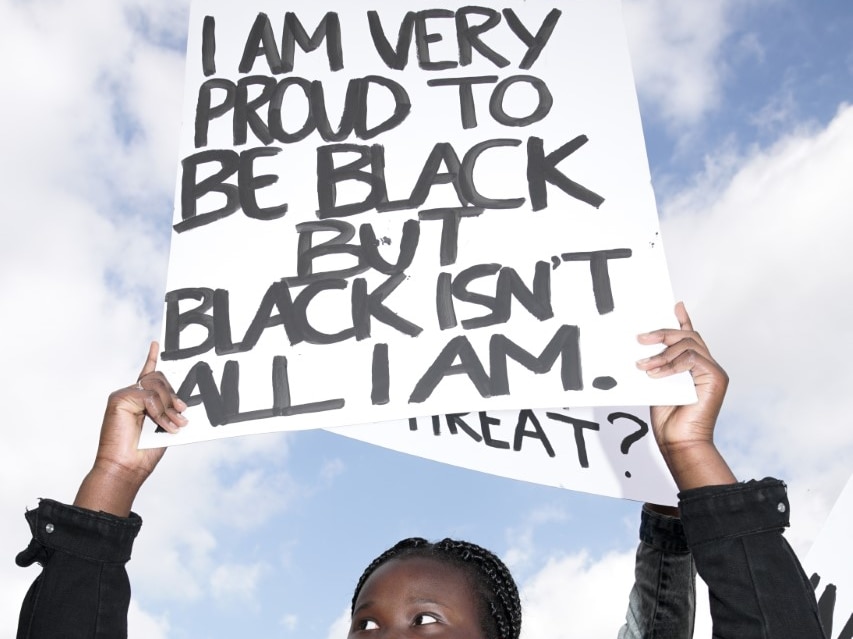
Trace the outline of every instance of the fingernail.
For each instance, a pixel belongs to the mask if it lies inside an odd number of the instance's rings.
[[[636,361],[636,364],[639,366],[643,365],[647,363],[652,359],[651,357],[647,357]]]

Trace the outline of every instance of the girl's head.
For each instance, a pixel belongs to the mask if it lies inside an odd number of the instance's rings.
[[[351,636],[375,629],[404,628],[414,636],[420,632],[431,637],[457,637],[469,639],[518,639],[521,625],[521,607],[517,587],[508,569],[499,558],[489,551],[472,543],[447,539],[434,543],[418,538],[409,538],[398,543],[371,562],[360,578],[353,593]]]

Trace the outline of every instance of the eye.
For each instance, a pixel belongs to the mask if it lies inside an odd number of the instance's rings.
[[[415,616],[413,620],[413,625],[424,625],[438,623],[439,619],[435,616],[431,614],[427,613],[422,613]]]
[[[374,630],[379,628],[378,624],[374,620],[370,619],[364,619],[357,622],[355,628],[357,630]]]

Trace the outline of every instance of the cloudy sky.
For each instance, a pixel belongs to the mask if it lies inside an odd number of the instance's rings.
[[[804,557],[851,472],[853,437],[847,400],[853,381],[853,306],[850,302],[853,168],[853,12],[844,0],[807,3],[800,0],[625,0],[624,11],[675,296],[686,301],[697,325],[733,379],[718,438],[739,477],[775,475],[787,479],[794,509],[789,539]],[[3,208],[0,218],[0,292],[5,360],[2,391],[6,442],[0,447],[0,549],[0,635],[12,635],[20,599],[37,571],[16,569],[11,559],[29,540],[22,513],[42,496],[70,501],[90,464],[108,391],[135,380],[149,340],[159,336],[175,176],[188,5],[174,0],[0,0],[3,94],[1,123]],[[639,505],[514,482],[407,457],[317,431],[199,444],[171,449],[134,507],[146,521],[129,569],[134,586],[130,636],[141,639],[253,636],[306,638],[342,637],[341,621],[357,576],[373,556],[404,535],[465,537],[494,549],[509,561],[525,593],[526,637],[615,637],[630,585]]]

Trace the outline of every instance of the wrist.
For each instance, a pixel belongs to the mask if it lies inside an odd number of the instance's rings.
[[[82,482],[74,502],[75,506],[98,512],[104,512],[121,517],[127,517],[130,513],[135,498],[141,486],[147,477],[147,473],[135,472],[111,463],[98,460]]]
[[[731,484],[738,481],[712,441],[697,441],[661,446],[661,451],[665,461],[678,487],[681,491],[704,486]]]

